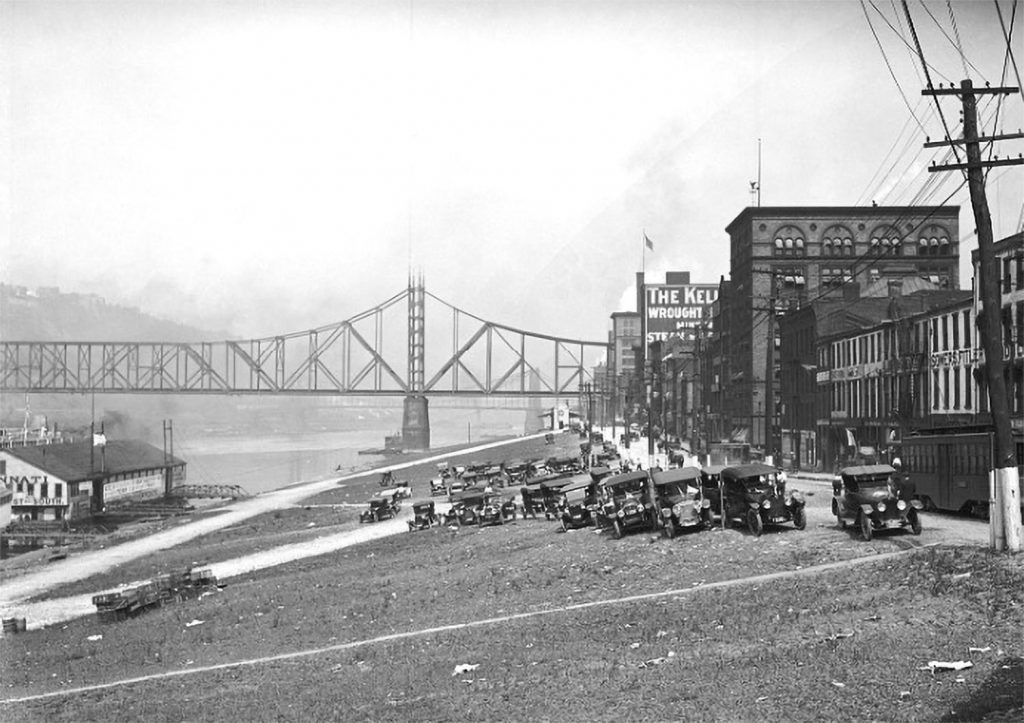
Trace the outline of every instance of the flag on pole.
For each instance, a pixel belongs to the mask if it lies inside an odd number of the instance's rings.
[[[645,232],[644,231],[643,237],[644,235],[644,241],[646,248],[653,251],[654,250],[654,246],[652,241],[648,238]]]

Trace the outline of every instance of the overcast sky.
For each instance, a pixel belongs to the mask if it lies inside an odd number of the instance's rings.
[[[649,279],[661,280],[666,269],[689,270],[694,281],[714,283],[729,270],[727,225],[751,200],[749,185],[757,176],[758,137],[763,139],[762,205],[904,204],[941,202],[961,180],[953,173],[934,178],[923,170],[932,157],[907,102],[933,138],[943,135],[933,105],[921,98],[921,65],[901,38],[911,39],[898,2],[767,2],[398,1],[342,2],[14,2],[0,0],[0,282],[95,293],[167,318],[248,337],[302,330],[349,317],[404,289],[410,265],[425,274],[428,291],[484,318],[542,332],[589,339],[604,338],[610,313],[630,301],[645,231],[656,247],[646,258]],[[1006,46],[994,2],[951,3],[914,0],[909,6],[936,83],[970,78],[1000,83]],[[997,239],[1019,230],[1024,194],[1024,166],[992,170],[988,190]],[[961,204],[962,284],[968,285],[967,260],[976,243],[966,188],[950,201]],[[1024,124],[1024,104],[1018,94],[1000,110],[1001,126],[1014,132]],[[900,95],[867,22],[865,7],[907,100]],[[1014,46],[1021,50],[1023,8],[1017,7]],[[958,103],[942,101],[947,120],[957,123]],[[983,117],[991,122],[996,104],[983,102]],[[1004,21],[1010,23],[1011,2],[1000,0]],[[1016,155],[1023,147],[1007,143],[999,151]],[[1018,84],[1011,64],[1005,84]]]

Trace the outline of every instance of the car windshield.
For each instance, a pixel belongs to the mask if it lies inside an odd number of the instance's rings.
[[[685,482],[674,482],[672,483],[658,486],[657,490],[659,495],[663,497],[682,497],[696,494],[697,490],[693,487],[688,486]]]
[[[864,495],[870,495],[879,492],[889,492],[891,488],[889,478],[883,479],[869,479],[859,480],[850,486],[852,492],[858,493]]]
[[[768,476],[764,475],[760,475],[758,476],[753,476],[742,479],[742,483],[747,490],[764,490],[770,488],[772,483]]]

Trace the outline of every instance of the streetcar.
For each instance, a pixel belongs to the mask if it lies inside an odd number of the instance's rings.
[[[980,517],[987,517],[990,497],[989,477],[992,467],[994,440],[992,431],[964,431],[966,432],[921,433],[905,437],[901,446],[903,470],[910,488],[927,510],[941,510],[965,513]],[[1024,433],[1014,430],[1013,441],[1019,475],[1024,467]]]

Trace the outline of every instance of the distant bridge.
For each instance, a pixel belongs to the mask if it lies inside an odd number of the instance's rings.
[[[415,437],[415,428],[426,428],[426,398],[444,396],[575,397],[592,376],[585,360],[589,354],[591,366],[607,352],[607,342],[571,339],[522,330],[482,319],[459,309],[427,292],[421,277],[410,277],[408,288],[372,308],[343,321],[310,330],[249,340],[184,343],[117,341],[89,342],[0,341],[0,392],[75,393],[403,396],[406,402],[404,431]],[[441,318],[450,313],[449,321],[433,327],[428,348],[426,324],[428,305],[439,308]]]

